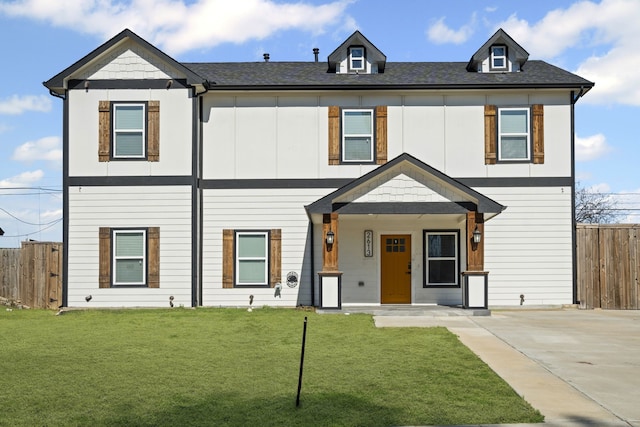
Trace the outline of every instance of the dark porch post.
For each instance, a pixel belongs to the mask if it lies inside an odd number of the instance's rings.
[[[341,280],[342,272],[338,270],[338,248],[339,244],[338,217],[338,213],[331,213],[329,214],[323,214],[322,233],[323,263],[322,271],[318,272],[320,288],[320,308],[341,309]],[[333,244],[327,244],[327,233],[333,232]]]
[[[475,211],[471,211],[467,213],[467,237],[466,241],[467,265],[466,271],[462,272],[462,278],[463,308],[488,308],[488,272],[484,270],[484,244],[485,240],[484,225],[484,215]],[[479,243],[474,243],[473,236],[476,226],[481,235],[481,239]]]

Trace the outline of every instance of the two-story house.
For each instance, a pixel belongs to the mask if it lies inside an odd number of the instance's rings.
[[[247,63],[180,63],[127,29],[43,84],[63,101],[64,305],[72,307],[170,306],[284,306],[311,305],[325,307],[389,304],[503,305],[573,303],[575,298],[573,199],[574,185],[574,105],[594,83],[542,61],[528,60],[528,53],[500,29],[465,62],[387,62],[387,57],[357,30],[321,62],[317,48],[308,62],[263,61]]]

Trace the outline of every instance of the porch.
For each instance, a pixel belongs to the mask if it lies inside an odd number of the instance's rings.
[[[487,309],[465,309],[460,306],[430,305],[405,305],[407,304],[389,305],[384,305],[371,305],[343,306],[339,309],[327,309],[317,308],[316,312],[320,314],[340,314],[345,315],[362,313],[377,316],[410,316],[433,317],[458,317],[491,316],[491,310]]]

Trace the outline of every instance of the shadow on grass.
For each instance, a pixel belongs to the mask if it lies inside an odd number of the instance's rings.
[[[402,425],[409,415],[399,407],[378,405],[356,396],[337,393],[319,393],[308,396],[302,395],[300,407],[295,406],[295,395],[266,397],[259,399],[246,400],[237,395],[212,394],[205,400],[186,402],[177,402],[171,407],[158,408],[153,412],[143,413],[133,405],[123,405],[113,413],[101,418],[96,418],[81,416],[69,420],[70,424],[77,425],[185,426],[300,426],[379,426]]]

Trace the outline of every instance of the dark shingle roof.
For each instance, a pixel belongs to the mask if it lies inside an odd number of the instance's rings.
[[[593,83],[576,75],[542,61],[528,61],[521,72],[501,73],[479,73],[467,71],[465,62],[395,62],[387,63],[384,74],[341,74],[327,73],[327,63],[305,62],[195,63],[183,63],[183,65],[211,83],[211,89],[239,89],[243,88],[260,89],[325,89],[341,87],[355,89],[376,88],[383,89],[422,88],[426,89],[451,88],[461,89],[502,88],[591,88]]]

